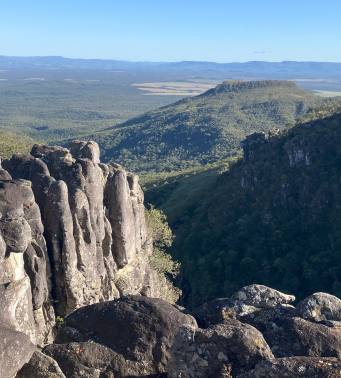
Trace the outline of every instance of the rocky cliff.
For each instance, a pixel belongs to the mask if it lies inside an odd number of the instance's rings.
[[[108,165],[100,163],[98,145],[94,142],[72,141],[69,150],[65,148],[34,145],[30,155],[18,154],[0,164],[0,289],[1,327],[25,333],[33,344],[42,346],[54,340],[56,315],[63,317],[86,305],[111,300],[126,295],[139,295],[158,298],[157,273],[150,267],[148,257],[152,252],[152,240],[146,228],[144,213],[143,196],[137,177],[116,164]]]

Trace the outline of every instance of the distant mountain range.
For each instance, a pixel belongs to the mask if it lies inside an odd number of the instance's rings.
[[[230,73],[261,74],[261,73],[272,74],[310,74],[328,76],[336,76],[341,75],[341,63],[321,62],[302,62],[292,61],[276,62],[254,61],[243,63],[222,63],[198,61],[166,62],[133,62],[118,60],[86,59],[73,59],[57,56],[35,57],[24,57],[0,56],[0,69],[45,68],[68,68],[108,69],[127,70],[182,71],[214,71]]]

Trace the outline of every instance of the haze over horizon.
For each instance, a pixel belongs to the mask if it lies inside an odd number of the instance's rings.
[[[287,0],[284,5],[266,0],[255,2],[248,0],[240,2],[214,0],[210,2],[189,0],[184,3],[179,0],[161,3],[151,0],[142,3],[135,0],[124,2],[101,0],[97,2],[75,0],[71,3],[64,0],[54,3],[33,0],[28,3],[22,0],[3,3],[2,10],[2,21],[0,27],[0,55],[11,56],[63,56],[71,58],[161,62],[202,61],[223,63],[257,61],[268,61],[272,62],[291,61],[341,62],[341,52],[338,47],[341,28],[338,17],[341,12],[341,3],[335,0],[328,1],[328,7],[319,2]]]

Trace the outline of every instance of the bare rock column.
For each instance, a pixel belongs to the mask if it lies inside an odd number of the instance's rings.
[[[6,180],[0,182],[0,284],[4,291],[3,301],[7,301],[12,310],[8,312],[7,322],[13,329],[25,333],[33,343],[43,345],[53,339],[54,313],[49,302],[49,284],[48,263],[46,257],[46,249],[44,237],[42,236],[43,228],[41,221],[39,208],[35,202],[30,182],[23,180]],[[12,300],[7,298],[12,292]]]
[[[22,238],[17,238],[17,228],[13,232],[9,229],[2,233],[7,239],[0,240],[5,249],[12,244],[20,244],[21,257],[11,257],[12,265],[18,266],[5,274],[10,282],[28,276],[30,279],[31,305],[37,327],[41,329],[43,325],[49,328],[42,333],[51,334],[53,330],[49,325],[54,321],[54,307],[58,315],[64,316],[83,306],[112,299],[131,294],[158,297],[156,272],[151,269],[148,258],[152,251],[151,240],[146,229],[142,191],[138,183],[138,176],[126,172],[123,168],[116,164],[108,165],[100,163],[98,146],[95,142],[75,141],[70,143],[71,151],[65,148],[36,145],[32,148],[31,155],[17,154],[2,164],[6,170],[0,171],[1,177],[30,180],[25,182],[30,192],[30,199],[26,200],[21,218],[13,221],[21,224]],[[16,207],[11,203],[10,212]]]

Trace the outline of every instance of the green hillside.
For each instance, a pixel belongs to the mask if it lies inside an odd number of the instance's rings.
[[[20,153],[28,154],[31,150],[36,141],[29,137],[25,135],[18,135],[8,131],[0,131],[0,159],[7,159],[12,158],[13,154]]]
[[[206,170],[162,178],[146,184],[147,189],[146,198],[156,203],[168,216],[176,237],[170,252],[182,265],[179,283],[183,292],[182,304],[192,308],[209,299],[229,296],[239,288],[253,283],[262,284],[295,294],[300,299],[313,292],[324,291],[341,297],[341,211],[341,101],[337,100],[314,107],[302,120],[287,128],[281,135],[273,137],[260,147],[254,156],[245,163],[242,158],[227,162],[221,167],[210,167]],[[186,198],[187,191],[196,193],[192,200]],[[292,160],[290,165],[289,154]]]
[[[266,131],[274,127],[283,128],[285,124],[292,122],[303,115],[313,104],[322,103],[325,99],[304,90],[292,82],[286,81],[268,81],[247,82],[239,81],[225,82],[199,96],[183,99],[175,103],[145,114],[141,116],[89,136],[100,144],[105,161],[114,161],[123,165],[132,171],[142,173],[153,171],[157,172],[166,171],[181,171],[195,166],[210,164],[234,155],[239,149],[239,143],[246,135],[256,130]]]

